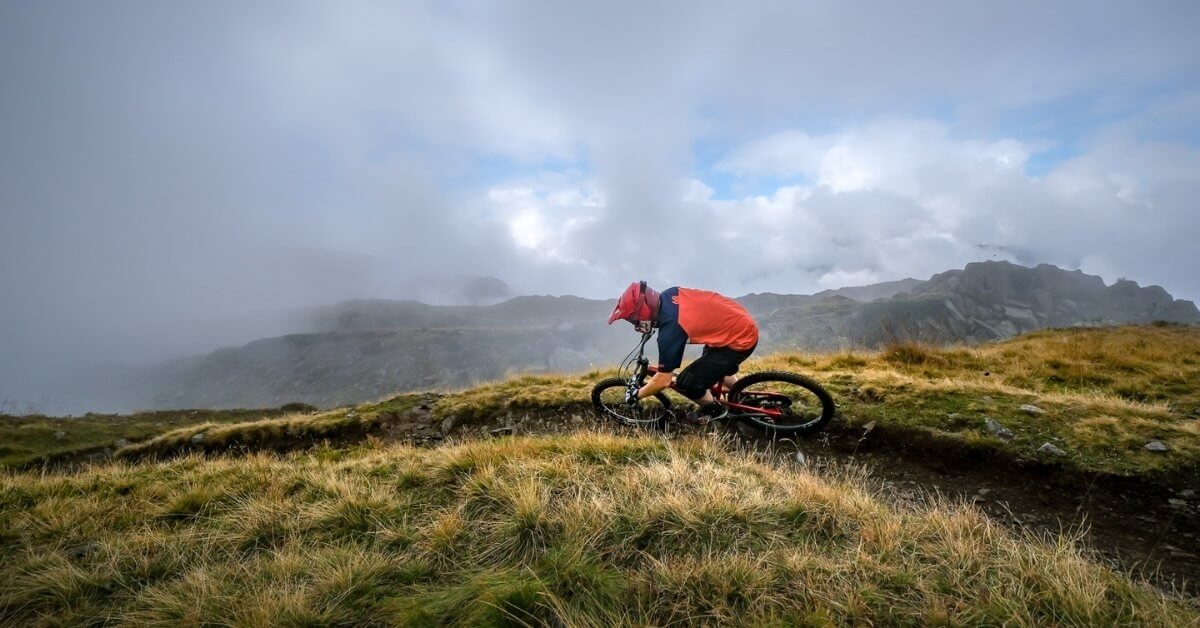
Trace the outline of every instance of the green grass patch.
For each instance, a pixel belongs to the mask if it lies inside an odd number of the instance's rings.
[[[118,441],[138,442],[184,426],[200,424],[228,424],[277,417],[293,413],[295,410],[189,410],[145,412],[123,415],[89,414],[77,417],[19,416],[0,415],[0,467],[11,467],[29,465],[70,456],[77,453],[119,448]]]

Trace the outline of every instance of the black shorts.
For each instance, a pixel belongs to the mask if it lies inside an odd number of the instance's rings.
[[[741,351],[725,347],[711,347],[705,346],[701,356],[686,367],[676,378],[675,387],[677,391],[692,400],[697,400],[703,397],[706,391],[724,377],[733,375],[738,372],[740,364],[752,354],[756,345],[747,350]]]

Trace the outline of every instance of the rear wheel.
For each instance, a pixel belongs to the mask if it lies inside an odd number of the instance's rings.
[[[833,417],[836,408],[832,397],[820,384],[805,376],[788,372],[761,372],[747,375],[738,380],[730,390],[728,397],[731,402],[763,410],[759,411],[730,408],[730,417],[746,421],[771,433],[788,434],[807,434],[821,430]],[[778,413],[768,415],[768,411]]]
[[[635,406],[628,406],[623,403],[628,380],[614,377],[600,381],[593,389],[591,397],[594,408],[604,417],[625,425],[656,428],[664,427],[672,412],[672,403],[664,393],[657,393],[653,399],[642,400]]]

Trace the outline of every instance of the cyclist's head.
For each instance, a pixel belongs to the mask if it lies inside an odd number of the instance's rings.
[[[651,331],[653,322],[657,319],[660,301],[658,292],[648,287],[645,281],[631,283],[619,298],[617,304],[608,321],[610,325],[618,319],[626,320],[633,324],[636,330],[642,333]]]

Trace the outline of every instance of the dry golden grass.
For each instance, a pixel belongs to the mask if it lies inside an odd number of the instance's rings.
[[[873,421],[897,434],[910,429],[945,439],[997,449],[1015,456],[1030,457],[1043,442],[1052,441],[1070,453],[1063,463],[1086,470],[1135,475],[1187,472],[1200,468],[1200,328],[1174,325],[1045,330],[1003,342],[971,347],[940,348],[906,343],[875,352],[828,354],[785,353],[751,358],[742,372],[765,370],[799,371],[814,376],[833,392],[846,423],[855,426]],[[596,372],[580,376],[544,376],[520,378],[455,393],[440,401],[434,412],[475,420],[511,412],[568,410],[586,406],[590,385],[610,373]],[[997,419],[1015,433],[1013,441],[1003,441],[986,431],[985,418]],[[1160,439],[1171,448],[1166,454],[1146,451],[1145,444]],[[1019,410],[1027,403],[1047,411],[1037,416]]]
[[[434,449],[403,447],[313,450],[284,457],[188,458],[144,465],[111,464],[72,475],[0,474],[0,623],[12,625],[119,623],[159,625],[198,624],[440,624],[609,626],[630,624],[1187,625],[1200,621],[1195,609],[1087,559],[1069,541],[1016,538],[966,506],[943,504],[927,509],[894,510],[850,479],[831,479],[728,451],[712,441],[629,438],[586,432],[568,436],[481,441]]]
[[[838,394],[848,421],[856,424],[874,420],[889,426],[930,429],[940,434],[987,445],[1023,456],[1052,439],[1071,454],[1066,463],[1092,470],[1129,474],[1192,472],[1200,465],[1200,327],[1150,326],[1046,330],[999,343],[970,347],[935,348],[910,346],[886,349],[876,354],[827,356],[783,356],[768,358],[756,366],[768,368],[790,364],[812,371]],[[1002,442],[984,430],[984,417],[994,418],[1016,432],[1012,442]],[[1171,447],[1167,453],[1148,452],[1143,446],[1156,439]],[[1033,404],[1047,412],[1036,416],[1019,410],[1023,404]]]

